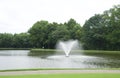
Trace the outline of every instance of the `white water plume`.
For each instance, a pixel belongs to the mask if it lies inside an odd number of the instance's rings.
[[[66,56],[68,57],[70,53],[72,50],[76,50],[80,49],[79,41],[77,40],[70,40],[66,41],[59,41],[57,44],[57,49],[60,50],[64,51]]]

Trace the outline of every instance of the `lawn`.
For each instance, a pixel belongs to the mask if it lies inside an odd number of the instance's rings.
[[[83,73],[79,74],[45,74],[31,75],[22,75],[8,76],[0,76],[0,78],[120,78],[120,74],[118,72],[117,74],[111,73],[113,74],[109,73],[111,74],[105,73],[94,73],[90,74],[89,72],[89,74],[87,73],[81,74]]]

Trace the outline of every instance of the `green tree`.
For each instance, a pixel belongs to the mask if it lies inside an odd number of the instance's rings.
[[[16,48],[28,48],[32,47],[31,44],[30,39],[30,35],[27,33],[21,33],[19,34],[14,34],[13,43],[13,47]]]
[[[30,37],[33,45],[33,47],[42,48],[54,48],[58,40],[67,40],[72,38],[73,39],[78,39],[76,38],[80,39],[79,34],[80,36],[81,31],[80,33],[80,28],[81,28],[79,24],[78,23],[77,24],[75,20],[71,19],[69,19],[71,20],[67,22],[69,23],[61,24],[61,23],[59,24],[54,22],[52,23],[48,23],[48,21],[39,21],[32,26],[29,30],[28,33],[30,33]]]
[[[90,19],[86,21],[84,25],[82,31],[83,29],[82,36],[82,40],[84,44],[84,47],[87,49],[100,49],[115,50],[120,50],[120,39],[119,41],[120,37],[119,35],[120,33],[120,5],[116,5],[118,6],[115,6],[109,10],[106,11],[102,14],[101,15],[99,14],[96,15],[91,17]]]
[[[0,47],[3,48],[11,48],[13,45],[13,35],[9,33],[0,33]]]
[[[58,26],[56,30],[52,32],[50,36],[51,36],[52,41],[55,46],[57,42],[57,41],[62,40],[66,40],[70,39],[70,35],[68,30],[67,30],[66,26],[62,25]]]
[[[44,47],[44,43],[46,38],[48,34],[46,34],[48,30],[46,28],[48,25],[49,24],[48,21],[40,21],[36,22],[29,30],[28,33],[30,33],[30,37],[32,42],[33,47],[42,48]]]
[[[67,23],[64,23],[64,26],[65,24],[70,35],[70,39],[76,39],[80,40],[81,38],[81,28],[80,24],[78,24],[75,20],[71,18]]]
[[[104,17],[105,21],[104,19],[106,30],[107,28],[106,32],[107,30],[106,38],[109,43],[108,45],[108,49],[113,50],[120,50],[119,46],[120,48],[120,35],[119,37],[120,31],[120,5],[117,5],[115,6],[109,10],[105,11],[103,15],[104,15]]]
[[[45,48],[55,48],[56,42],[55,44],[56,40],[55,42],[53,35],[53,32],[56,31],[59,25],[58,23],[54,22],[52,23],[51,23],[47,26],[46,31],[47,31],[46,35],[47,33],[47,38],[44,45],[45,45]]]
[[[84,44],[84,47],[87,49],[105,49],[106,41],[104,36],[105,32],[104,28],[103,30],[104,26],[103,20],[104,22],[103,17],[103,16],[99,14],[98,14],[93,16],[88,20],[86,21],[83,27],[83,33],[82,40]]]

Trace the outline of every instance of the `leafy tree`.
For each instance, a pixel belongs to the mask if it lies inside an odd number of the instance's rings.
[[[71,18],[68,22],[63,25],[66,25],[68,31],[70,35],[70,39],[76,39],[80,40],[81,36],[81,28],[80,24],[78,24],[75,20]]]
[[[87,49],[100,49],[115,50],[120,50],[120,40],[119,42],[120,36],[117,34],[120,34],[120,30],[119,32],[120,28],[120,5],[116,5],[118,6],[115,6],[109,10],[105,11],[104,13],[100,15],[101,14],[98,14],[92,17],[88,20],[85,23],[82,30],[83,31],[82,36],[82,40],[84,43],[84,47]]]
[[[49,24],[48,21],[39,21],[33,25],[28,32],[30,33],[32,43],[33,47],[42,48],[44,47],[44,43],[47,35],[46,32],[47,32],[46,28],[48,25]]]
[[[120,31],[120,5],[116,5],[118,6],[115,6],[109,10],[105,11],[103,15],[104,15],[105,22],[104,20],[107,31],[106,38],[109,43],[108,45],[108,49],[113,50],[120,50],[119,46],[120,48],[120,35],[119,37]]]
[[[87,21],[85,23],[83,27],[83,35],[82,40],[84,43],[84,47],[87,49],[103,49],[106,47],[102,47],[106,45],[106,43],[105,45],[106,41],[104,37],[105,30],[104,29],[103,30],[104,26],[102,15],[96,14],[98,15],[95,15],[92,17]]]
[[[0,33],[0,48],[9,48],[13,46],[13,35],[9,33]]]
[[[28,36],[31,36],[27,33],[22,33],[18,34],[14,34],[13,43],[13,47],[16,48],[29,48],[33,46],[31,46],[30,37]]]
[[[33,46],[33,47],[44,48],[54,48],[58,40],[67,40],[72,38],[73,39],[78,39],[76,38],[80,39],[79,34],[80,36],[80,28],[81,28],[79,24],[78,23],[77,24],[75,20],[71,19],[70,18],[70,22],[69,20],[68,23],[63,24],[59,24],[54,22],[52,23],[48,23],[48,21],[39,21],[32,26],[28,32],[29,34],[30,32],[30,36]]]
[[[62,40],[66,40],[70,39],[70,35],[68,30],[67,29],[64,25],[60,25],[62,26],[58,26],[56,30],[52,32],[50,36],[51,36],[52,41],[55,46],[57,42],[57,41]]]
[[[48,25],[46,31],[47,29],[47,38],[44,45],[45,45],[45,48],[55,48],[56,42],[56,40],[55,42],[53,35],[54,37],[53,32],[56,31],[59,25],[58,23],[54,22],[52,23],[51,23]]]

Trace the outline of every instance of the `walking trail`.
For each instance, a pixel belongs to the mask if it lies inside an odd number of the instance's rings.
[[[74,74],[87,73],[120,73],[120,70],[37,70],[35,71],[12,71],[0,72],[0,76],[3,75],[23,75],[36,74]]]

